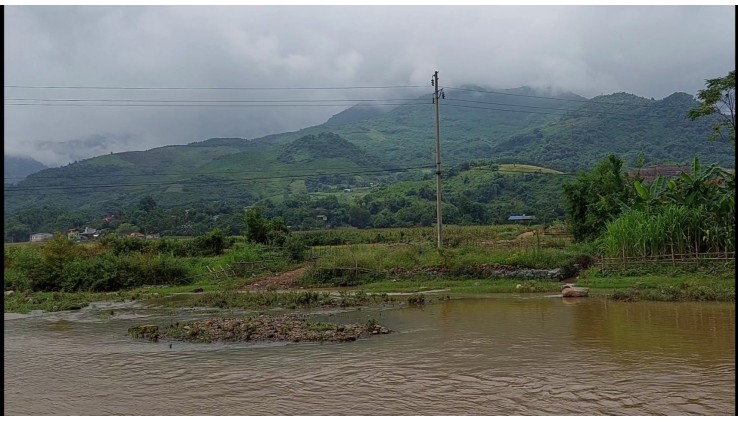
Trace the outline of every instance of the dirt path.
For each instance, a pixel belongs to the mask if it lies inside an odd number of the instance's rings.
[[[521,239],[527,237],[529,237],[535,235],[535,231],[527,231],[529,232],[525,232],[517,236],[516,239]]]
[[[276,290],[299,289],[298,281],[303,274],[307,271],[308,267],[302,267],[297,269],[279,274],[266,276],[255,279],[247,285],[243,286],[241,290],[251,291],[256,290]]]

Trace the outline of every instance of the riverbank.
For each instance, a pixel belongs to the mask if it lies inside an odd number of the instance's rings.
[[[406,305],[435,297],[446,300],[462,297],[499,293],[524,294],[547,293],[560,293],[562,282],[539,280],[473,278],[444,278],[425,275],[401,279],[383,279],[349,287],[307,287],[299,285],[299,280],[288,283],[283,277],[278,287],[272,287],[263,276],[259,279],[258,290],[239,291],[232,282],[224,283],[203,282],[185,286],[157,286],[109,293],[75,292],[15,292],[4,297],[4,312],[27,313],[37,309],[47,312],[80,309],[99,301],[139,301],[148,306],[157,306],[190,308],[194,307],[260,309],[278,308],[293,309],[316,307],[331,308],[388,304]],[[591,296],[603,296],[613,300],[634,301],[640,300],[663,301],[735,301],[735,273],[726,272],[718,274],[696,273],[677,275],[617,276],[599,276],[584,272],[577,278],[566,281],[590,289]],[[246,279],[244,287],[249,287]]]
[[[404,237],[401,243],[353,243],[326,246],[312,245],[320,239],[312,239],[299,258],[289,250],[225,238],[217,250],[192,246],[218,238],[215,234],[203,237],[199,242],[175,245],[176,241],[147,242],[128,239],[112,239],[92,245],[73,244],[60,237],[45,244],[19,248],[6,247],[4,312],[26,313],[36,310],[50,312],[79,309],[99,301],[134,301],[144,306],[231,308],[251,309],[368,306],[395,299],[389,295],[416,295],[432,292],[445,299],[498,293],[515,294],[561,293],[562,284],[573,283],[590,289],[591,295],[605,296],[612,300],[703,301],[735,301],[735,270],[733,261],[682,263],[674,265],[670,262],[602,267],[594,262],[599,250],[590,244],[570,244],[568,240],[534,232],[520,226],[482,227],[475,237],[465,227],[455,245],[440,250],[422,238]],[[341,232],[345,236],[369,233]]]

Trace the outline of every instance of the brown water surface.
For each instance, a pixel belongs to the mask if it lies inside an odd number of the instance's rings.
[[[573,300],[534,296],[455,300],[416,308],[355,311],[315,316],[332,322],[364,322],[373,317],[394,333],[342,344],[206,344],[150,343],[128,339],[126,332],[130,326],[146,323],[168,324],[203,314],[124,307],[111,311],[110,305],[98,304],[94,309],[29,316],[5,315],[5,414],[10,415],[524,415],[732,415],[735,411],[735,305],[718,303],[618,303],[595,298]]]

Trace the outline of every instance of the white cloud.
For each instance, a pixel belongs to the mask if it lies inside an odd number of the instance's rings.
[[[9,85],[102,85],[107,86],[274,87],[408,85],[428,85],[433,72],[439,69],[442,85],[453,86],[470,83],[506,88],[528,85],[570,90],[587,97],[621,91],[660,99],[678,90],[693,93],[704,86],[704,79],[722,76],[735,67],[735,20],[732,6],[544,6],[463,6],[343,7],[279,6],[59,7],[5,7],[5,82]],[[328,107],[260,108],[192,107],[39,107],[5,106],[5,152],[25,152],[48,164],[64,164],[71,155],[37,150],[40,142],[71,142],[104,134],[119,144],[110,147],[143,149],[222,136],[254,137],[319,124],[341,109]],[[200,100],[359,99],[392,93],[352,91],[131,91],[25,90],[5,88],[5,98],[196,99]]]

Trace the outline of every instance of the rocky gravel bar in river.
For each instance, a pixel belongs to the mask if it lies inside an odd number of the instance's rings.
[[[339,342],[354,341],[362,337],[380,334],[388,334],[390,330],[377,324],[373,319],[364,324],[337,324],[314,321],[298,315],[259,315],[236,318],[212,318],[175,324],[161,328],[156,325],[143,325],[130,328],[128,332],[131,337],[154,341],[182,341],[203,343],[222,342],[257,342],[262,341],[293,342]]]

